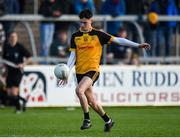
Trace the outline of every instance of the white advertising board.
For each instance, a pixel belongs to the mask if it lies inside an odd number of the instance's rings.
[[[98,80],[94,86],[94,93],[96,98],[102,105],[107,106],[141,106],[152,105],[163,106],[180,105],[180,66],[174,66],[170,65],[164,66],[160,66],[101,66],[101,72]],[[28,99],[28,107],[49,106],[78,106],[80,105],[75,92],[76,82],[74,71],[72,71],[70,75],[68,84],[65,86],[57,86],[57,80],[53,73],[54,66],[27,66],[25,69],[25,75],[24,75],[21,83],[20,90],[22,96]]]

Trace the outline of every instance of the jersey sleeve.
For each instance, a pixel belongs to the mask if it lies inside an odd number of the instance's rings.
[[[76,36],[72,35],[71,40],[71,45],[69,49],[69,51],[75,51],[76,50],[75,37]]]
[[[112,42],[113,36],[109,34],[102,31],[99,31],[99,38],[100,42],[102,45],[106,44],[110,44]]]
[[[23,46],[21,46],[21,50],[23,54],[23,58],[24,57],[28,58],[32,56],[28,50]]]

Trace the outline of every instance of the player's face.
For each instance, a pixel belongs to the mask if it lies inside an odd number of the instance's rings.
[[[17,43],[18,39],[18,37],[16,33],[12,33],[10,36],[9,40],[12,46],[13,46]]]
[[[90,30],[92,22],[92,19],[88,19],[85,18],[81,19],[80,20],[80,24],[81,28],[83,31],[87,31]]]

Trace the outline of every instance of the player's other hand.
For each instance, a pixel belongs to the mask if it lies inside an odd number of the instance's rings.
[[[68,80],[66,79],[63,80],[59,79],[58,81],[58,85],[62,86],[67,84]]]
[[[151,48],[150,44],[146,43],[143,43],[138,46],[140,48],[150,49]]]
[[[17,64],[17,66],[18,68],[23,69],[24,68],[24,64]]]

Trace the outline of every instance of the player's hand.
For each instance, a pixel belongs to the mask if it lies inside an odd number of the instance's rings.
[[[23,69],[24,68],[24,64],[17,64],[17,66],[18,68]]]
[[[143,43],[138,46],[140,48],[150,49],[151,48],[150,44],[146,43]]]
[[[68,80],[67,79],[63,80],[59,79],[58,81],[58,85],[62,86],[67,84]]]
[[[17,64],[17,68],[18,68],[22,71],[20,72],[24,72],[24,64]]]

